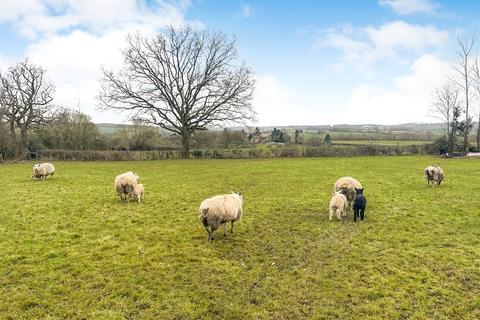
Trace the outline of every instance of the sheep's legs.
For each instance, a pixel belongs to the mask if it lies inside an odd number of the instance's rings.
[[[224,237],[228,236],[227,235],[227,227],[225,222],[224,224]]]
[[[364,219],[364,215],[365,209],[360,209],[360,218],[362,222]]]
[[[211,242],[211,241],[213,238],[213,230],[212,230],[207,226],[205,226],[205,230],[207,231],[207,241],[210,242]]]
[[[336,211],[337,218],[338,220],[342,220],[341,214],[343,213],[338,209]]]
[[[231,224],[231,229],[230,231],[233,235],[234,231],[234,221],[232,221]]]
[[[329,215],[329,219],[331,222],[333,215],[333,211],[330,207]]]
[[[354,222],[357,222],[357,218],[359,214],[359,210],[355,208],[354,211]]]

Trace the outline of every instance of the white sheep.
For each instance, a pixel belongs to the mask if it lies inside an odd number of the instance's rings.
[[[444,178],[444,174],[443,169],[436,165],[432,165],[427,167],[424,170],[424,174],[427,181],[427,187],[430,187],[430,182],[432,182],[432,187],[434,187],[436,183],[439,186]]]
[[[115,189],[121,200],[125,200],[128,202],[130,197],[134,197],[133,196],[134,189],[137,184],[139,177],[135,172],[131,171],[124,173],[117,176],[114,181],[114,185]]]
[[[49,174],[52,179],[55,172],[55,168],[53,164],[49,163],[43,163],[39,164],[33,164],[32,180],[36,179],[45,180]]]
[[[39,176],[37,176],[36,167],[37,169],[40,165],[38,162],[37,164],[33,164],[32,168],[32,172],[31,179],[33,180],[37,180],[41,177]]]
[[[337,180],[334,185],[333,191],[335,192],[342,191],[342,192],[345,196],[348,202],[348,208],[351,209],[356,194],[355,189],[356,188],[360,189],[362,186],[360,182],[352,177],[346,176],[347,177],[342,177]]]
[[[201,204],[199,208],[200,215],[199,217],[208,234],[207,238],[209,243],[213,238],[213,232],[218,229],[222,223],[224,226],[224,236],[226,236],[226,223],[231,222],[231,233],[234,233],[234,223],[240,219],[243,213],[243,198],[242,193],[232,193],[233,194],[220,195],[205,199]]]
[[[142,201],[140,200],[144,198],[144,189],[143,184],[138,184],[134,187],[133,196],[139,203]]]
[[[329,219],[331,222],[334,212],[339,220],[342,220],[342,214],[345,218],[346,214],[347,206],[347,199],[343,193],[342,194],[342,190],[337,192],[332,192],[332,197],[329,206]]]

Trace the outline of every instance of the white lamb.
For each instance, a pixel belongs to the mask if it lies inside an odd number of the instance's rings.
[[[329,206],[329,219],[331,222],[334,212],[339,220],[342,220],[342,214],[345,218],[346,214],[347,206],[347,199],[343,193],[342,194],[342,190],[337,192],[332,192],[332,197]]]
[[[243,197],[241,193],[232,193],[233,194],[220,195],[205,199],[201,204],[199,209],[200,215],[200,219],[208,234],[207,238],[209,243],[213,238],[213,232],[218,229],[222,223],[224,226],[224,236],[226,236],[226,223],[231,222],[231,233],[234,233],[234,223],[240,219],[243,213]]]
[[[33,164],[32,180],[36,179],[45,180],[49,174],[52,179],[55,172],[55,168],[53,164],[49,163],[44,163],[40,164]]]
[[[130,197],[134,197],[133,196],[134,189],[137,184],[139,177],[135,172],[131,171],[119,175],[115,177],[114,185],[115,189],[121,200],[125,200],[128,202]]]
[[[144,198],[144,189],[143,184],[137,184],[134,188],[133,195],[136,200],[140,203],[142,201],[140,200]]]

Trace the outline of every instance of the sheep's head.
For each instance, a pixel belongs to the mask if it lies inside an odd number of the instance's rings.
[[[355,188],[356,193],[359,194],[363,194],[364,188]]]
[[[239,197],[243,202],[243,197],[242,192],[236,192],[232,191],[232,194]]]
[[[137,180],[141,178],[133,171],[131,171],[134,176],[135,176]]]

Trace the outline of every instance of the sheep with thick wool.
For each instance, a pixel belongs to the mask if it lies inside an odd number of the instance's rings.
[[[33,164],[32,171],[31,179],[33,180],[37,180],[41,177],[37,175],[37,172],[36,167],[37,169],[40,165],[38,162],[37,164]]]
[[[343,194],[341,190],[336,192],[332,192],[332,197],[329,206],[329,220],[331,221],[334,214],[336,214],[338,220],[342,220],[342,216],[346,217],[347,203],[347,199],[345,195]]]
[[[32,180],[36,180],[40,179],[41,180],[45,180],[49,174],[52,179],[55,172],[55,168],[53,164],[49,163],[42,163],[40,164],[34,164],[32,170]]]
[[[234,223],[240,219],[243,213],[243,198],[242,193],[233,193],[231,194],[219,195],[204,200],[201,204],[199,209],[200,215],[199,217],[207,232],[207,238],[209,243],[213,238],[213,232],[218,229],[222,223],[224,226],[224,236],[226,236],[227,223],[231,222],[231,228],[230,232],[234,233]]]
[[[435,184],[440,185],[442,181],[444,178],[444,172],[442,168],[436,165],[432,165],[427,167],[424,170],[424,174],[427,181],[427,187],[430,187],[430,181],[432,185],[434,188]]]
[[[141,201],[144,197],[144,188],[143,184],[138,184],[134,187],[133,196],[140,204]]]
[[[131,171],[124,173],[117,176],[114,181],[114,185],[115,189],[121,200],[125,200],[128,202],[130,197],[133,197],[135,187],[138,183],[139,177],[135,172]]]
[[[356,193],[355,190],[357,188],[362,188],[362,187],[361,183],[357,180],[349,176],[345,176],[347,177],[342,177],[337,180],[334,185],[333,191],[336,192],[341,191],[345,196],[347,200],[348,204],[348,208],[350,209],[352,208],[352,204],[355,198]]]

